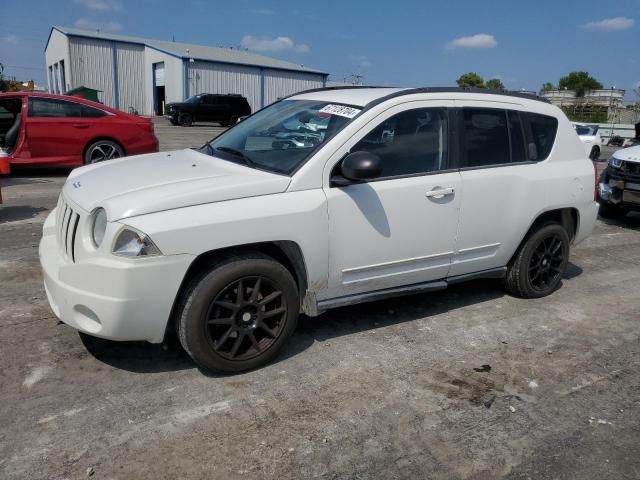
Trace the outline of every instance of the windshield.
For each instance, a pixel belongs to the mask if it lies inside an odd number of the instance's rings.
[[[290,174],[300,165],[321,145],[334,134],[341,130],[352,118],[360,112],[359,108],[310,100],[287,100],[276,103],[256,113],[204,146],[201,152],[243,162],[250,166],[279,173]]]
[[[197,103],[200,98],[200,96],[198,95],[194,96],[192,96],[185,100],[185,103]]]

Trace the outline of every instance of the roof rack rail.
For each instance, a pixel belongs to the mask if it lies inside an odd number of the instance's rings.
[[[520,98],[548,103],[550,103],[548,99],[539,96],[526,93],[482,88],[454,87],[423,87],[421,88],[416,88],[404,89],[379,98],[368,103],[364,109],[368,109],[385,101],[397,97],[407,95],[423,93],[475,93],[496,95]]]
[[[474,93],[498,95],[520,98],[550,103],[548,99],[535,94],[512,91],[481,88],[459,87],[421,87],[417,88],[406,88],[379,98],[369,103],[366,107],[369,107],[395,97],[406,95],[421,93]],[[311,89],[295,93],[282,98],[282,100],[296,95],[326,91],[355,89],[378,88],[402,88],[400,87],[370,86],[359,85],[354,85],[350,86],[335,86]]]

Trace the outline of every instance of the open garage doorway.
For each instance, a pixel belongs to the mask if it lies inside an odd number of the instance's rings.
[[[164,62],[153,63],[153,86],[154,108],[155,115],[164,115],[165,111],[165,66]]]

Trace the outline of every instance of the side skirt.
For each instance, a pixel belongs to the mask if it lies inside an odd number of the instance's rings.
[[[303,308],[304,313],[311,316],[316,316],[330,309],[340,307],[390,298],[417,294],[427,292],[443,290],[452,285],[478,279],[500,279],[505,277],[507,268],[501,267],[493,269],[451,277],[441,280],[403,286],[333,298],[314,302],[308,300],[315,299],[315,297],[311,292],[307,292]]]

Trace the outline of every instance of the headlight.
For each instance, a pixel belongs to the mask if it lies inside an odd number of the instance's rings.
[[[616,169],[620,169],[622,166],[623,161],[613,156],[609,159],[608,164],[610,166]]]
[[[99,248],[103,241],[107,225],[107,217],[106,212],[103,208],[99,208],[93,212],[92,240],[95,246]]]
[[[113,254],[125,257],[137,257],[162,255],[161,251],[158,248],[151,240],[148,236],[141,232],[136,231],[126,226],[118,235],[113,246]]]

